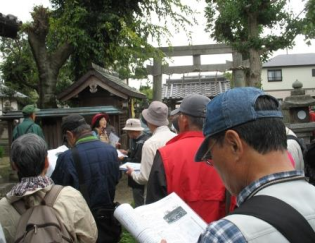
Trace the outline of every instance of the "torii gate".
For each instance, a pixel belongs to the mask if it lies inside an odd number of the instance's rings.
[[[177,66],[162,66],[162,60],[154,59],[154,65],[147,65],[147,71],[149,75],[153,75],[153,100],[162,100],[162,74],[181,74],[193,72],[205,72],[218,71],[223,72],[227,70],[233,70],[233,75],[234,83],[236,87],[240,87],[245,86],[245,82],[244,65],[242,59],[242,55],[234,50],[229,46],[224,44],[210,44],[206,45],[184,46],[164,47],[159,48],[165,55],[169,57],[178,56],[193,56],[193,65]],[[233,62],[228,61],[224,64],[201,64],[201,55],[228,54],[232,53]]]

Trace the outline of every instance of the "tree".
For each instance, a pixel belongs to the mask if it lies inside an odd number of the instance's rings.
[[[0,69],[2,74],[2,79],[6,81],[6,86],[13,90],[19,91],[29,97],[25,100],[21,100],[23,104],[30,103],[34,103],[38,99],[37,90],[37,86],[38,74],[35,63],[32,56],[32,53],[25,37],[25,35],[20,35],[18,39],[1,38],[0,45],[0,49],[1,57],[6,60],[0,65]]]
[[[243,55],[243,59],[248,57],[250,65],[246,86],[250,86],[261,87],[261,76],[262,60],[266,58],[271,52],[288,47],[291,47],[296,36],[301,33],[303,20],[293,15],[292,11],[286,10],[286,0],[206,0],[207,4],[206,11],[206,17],[208,22],[207,26],[207,30],[216,41],[228,44]]]
[[[3,38],[0,39],[0,50],[1,56],[5,61],[0,64],[0,68],[2,79],[6,81],[5,83],[10,89],[18,91],[28,96],[28,98],[24,98],[19,101],[24,105],[31,103],[36,103],[39,97],[39,87],[40,85],[38,75],[38,71],[31,51],[30,46],[27,40],[27,35],[23,34],[20,34],[17,39],[13,39]],[[72,77],[71,72],[69,66],[70,66],[68,61],[64,66],[60,69],[56,88],[56,93],[59,93],[72,83]]]
[[[308,3],[307,1],[305,9],[306,11],[306,15],[303,27],[303,34],[305,35],[307,43],[310,44],[310,39],[314,39],[315,37],[315,0],[308,0]]]
[[[123,69],[125,73],[134,71],[138,65],[150,57],[162,55],[155,48],[148,43],[148,38],[155,38],[159,39],[163,36],[169,34],[166,23],[170,21],[178,26],[183,26],[190,21],[185,18],[185,14],[189,16],[192,12],[188,7],[183,5],[180,0],[118,0],[80,0],[76,1],[68,0],[51,0],[54,9],[50,10],[41,6],[35,7],[32,15],[33,21],[24,25],[22,31],[27,34],[29,43],[33,54],[38,72],[38,83],[37,90],[39,94],[39,107],[43,108],[56,107],[55,91],[59,73],[63,65],[69,61],[69,66],[75,78],[79,77],[91,67],[92,62],[110,69],[118,70]],[[160,21],[157,25],[151,23],[152,13],[156,13]]]

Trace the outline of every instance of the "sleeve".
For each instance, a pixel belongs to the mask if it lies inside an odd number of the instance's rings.
[[[148,182],[147,189],[146,205],[147,204],[152,203],[157,201],[167,196],[167,185],[165,171],[163,161],[159,151],[157,151],[152,167]]]
[[[129,161],[132,162],[139,162],[139,163],[141,162],[142,154],[143,142],[139,143],[137,143],[136,146],[135,151],[134,151],[129,155],[131,156]]]
[[[198,243],[220,242],[230,242],[245,243],[247,242],[245,238],[241,232],[233,223],[228,220],[224,219],[220,219],[222,220],[216,221],[214,222],[209,225],[204,233],[200,235],[199,240],[198,238]]]
[[[150,145],[151,144],[145,143],[144,143],[142,151],[142,155],[141,164],[140,173],[133,171],[131,175],[132,177],[138,184],[143,185],[147,184],[149,177],[149,176],[153,162],[156,151],[154,151]]]
[[[61,191],[54,205],[55,210],[59,213],[59,216],[63,221],[66,227],[72,236],[78,240],[75,242],[81,242],[92,243],[96,242],[98,234],[96,223],[92,214],[86,202],[79,191],[71,187],[64,187]]]

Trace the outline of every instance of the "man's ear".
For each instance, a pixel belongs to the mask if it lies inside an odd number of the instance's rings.
[[[231,150],[231,152],[239,157],[244,151],[244,146],[241,139],[238,134],[238,133],[233,130],[227,130],[225,134],[225,141],[227,145],[228,145]]]
[[[177,132],[181,133],[187,131],[189,128],[189,120],[187,116],[188,115],[182,114],[178,115],[181,117],[178,118],[178,122],[179,130],[181,130]]]
[[[45,159],[45,164],[44,169],[47,169],[49,167],[49,163],[48,156],[46,156]]]
[[[16,165],[14,161],[13,163],[12,161],[11,166],[14,171],[18,171],[18,167]]]
[[[31,119],[34,120],[35,120],[35,113],[32,113],[30,116]]]
[[[68,131],[66,131],[67,136],[68,134],[68,140],[70,138],[71,142],[73,140],[74,136],[72,132]],[[69,142],[70,141],[68,141],[68,142]]]

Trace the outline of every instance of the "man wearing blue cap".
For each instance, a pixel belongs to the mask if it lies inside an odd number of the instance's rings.
[[[219,174],[228,190],[237,197],[239,208],[232,214],[218,221],[211,223],[200,237],[198,242],[310,242],[314,242],[315,216],[315,188],[307,182],[302,171],[296,171],[291,164],[287,154],[286,132],[278,102],[275,98],[256,88],[247,87],[245,88],[235,88],[217,96],[207,105],[205,125],[203,131],[205,138],[198,151],[195,158],[197,162],[211,162]]]
[[[40,126],[35,123],[36,113],[37,112],[40,110],[36,108],[36,105],[26,105],[22,110],[23,115],[24,119],[22,123],[16,126],[13,131],[13,140],[14,140],[20,136],[21,136],[28,133],[32,133],[36,134],[45,140],[45,138],[42,130]]]

